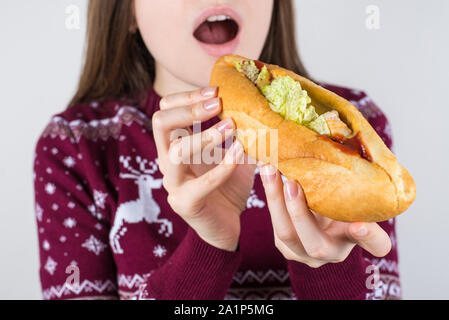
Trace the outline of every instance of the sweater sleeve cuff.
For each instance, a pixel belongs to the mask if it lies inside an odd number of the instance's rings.
[[[362,256],[361,249],[356,247],[344,262],[338,263],[329,263],[318,268],[312,268],[302,263],[294,261],[288,261],[288,265],[292,286],[295,292],[297,299],[305,299],[316,300],[320,299],[333,300],[364,300],[368,291],[366,284],[367,275],[366,269],[369,264]]]
[[[216,248],[201,239],[193,229],[189,228],[184,239],[166,263],[148,278],[146,290],[151,298],[162,299],[223,299],[228,291],[235,273],[240,266],[241,256],[241,252],[232,252]]]

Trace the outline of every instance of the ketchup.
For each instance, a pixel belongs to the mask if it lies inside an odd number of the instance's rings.
[[[254,60],[254,62],[256,66],[259,70],[260,72],[262,69],[265,65],[264,63],[258,60]]]
[[[336,147],[343,152],[350,154],[356,154],[369,161],[372,161],[372,158],[362,140],[360,136],[360,131],[354,137],[347,139],[342,136],[335,136],[331,137],[324,136],[320,136],[320,138],[333,141]]]

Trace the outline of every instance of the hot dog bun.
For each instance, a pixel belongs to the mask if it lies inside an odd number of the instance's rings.
[[[330,218],[341,221],[352,222],[356,221],[377,222],[389,219],[405,211],[415,199],[416,190],[414,181],[406,169],[401,166],[394,155],[359,111],[347,100],[323,88],[309,80],[279,66],[266,64],[269,71],[279,75],[287,75],[300,83],[303,89],[307,91],[314,105],[318,108],[337,110],[342,119],[359,139],[370,156],[369,161],[356,153],[347,152],[336,142],[292,121],[285,119],[271,109],[267,100],[250,80],[233,67],[233,61],[243,61],[248,59],[234,55],[227,55],[217,61],[211,76],[210,85],[219,87],[219,96],[222,100],[223,106],[222,118],[232,118],[238,130],[238,138],[250,156],[267,163],[275,164],[281,173],[289,179],[298,181],[304,190],[308,205],[313,211]],[[277,155],[257,152],[255,146],[260,138],[267,142],[267,137],[259,134],[257,139],[252,141],[248,137],[248,132],[261,129],[278,129],[278,146]]]

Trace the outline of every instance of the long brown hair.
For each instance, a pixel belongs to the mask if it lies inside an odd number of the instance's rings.
[[[71,101],[70,106],[93,101],[99,101],[109,99],[126,99],[139,104],[145,99],[144,94],[154,80],[155,74],[155,64],[154,59],[146,47],[139,31],[132,30],[135,23],[134,12],[134,1],[128,0],[90,0],[88,11],[88,16],[85,60],[77,91]],[[274,0],[274,5],[271,24],[263,50],[260,57],[261,61],[282,66],[304,76],[308,75],[300,59],[297,49],[295,34],[295,20],[292,0]]]

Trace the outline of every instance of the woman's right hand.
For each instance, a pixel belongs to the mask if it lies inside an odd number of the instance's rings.
[[[217,96],[217,88],[206,88],[201,90],[173,94],[162,98],[160,104],[161,110],[156,112],[153,116],[153,132],[158,154],[160,171],[163,175],[163,184],[168,193],[168,201],[173,210],[185,220],[197,233],[203,240],[218,248],[230,251],[236,251],[240,234],[240,214],[245,209],[247,200],[254,182],[255,165],[243,164],[245,155],[242,145],[236,141],[226,152],[224,156],[220,156],[220,164],[204,164],[202,155],[200,164],[190,164],[193,154],[203,154],[204,147],[218,146],[235,132],[233,120],[227,118],[205,131],[180,137],[173,137],[177,129],[185,129],[193,125],[197,121],[203,122],[216,116],[221,112],[221,101]]]

